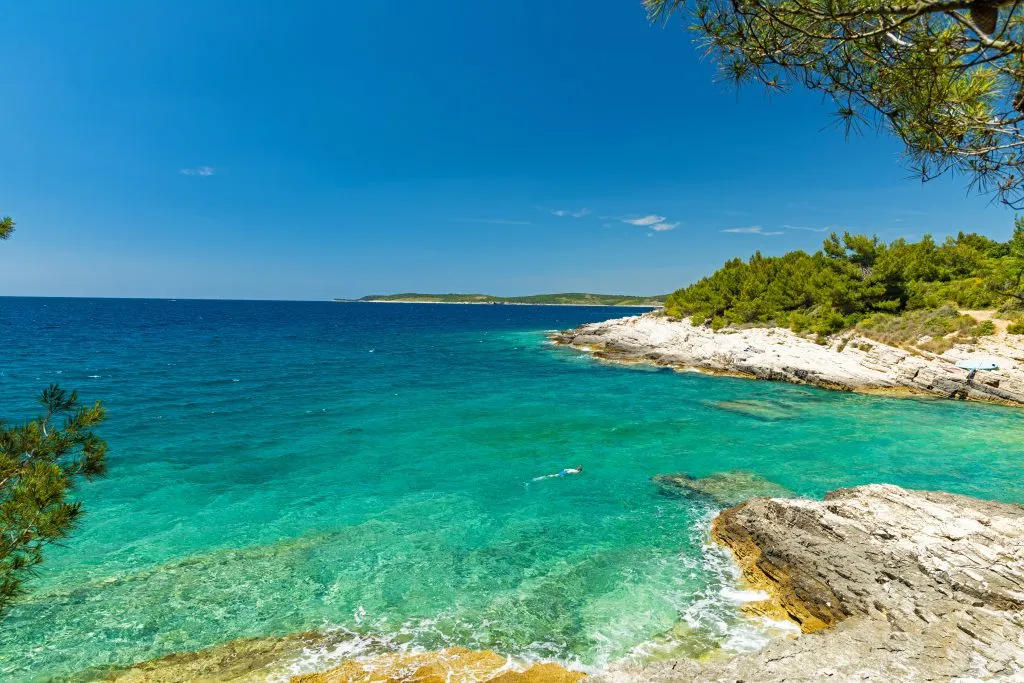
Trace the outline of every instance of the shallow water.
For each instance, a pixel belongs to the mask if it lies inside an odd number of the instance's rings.
[[[0,299],[0,412],[9,420],[31,415],[33,397],[50,381],[77,388],[86,400],[102,399],[109,410],[110,477],[81,487],[89,516],[67,547],[50,549],[43,570],[0,629],[0,678],[40,681],[108,663],[128,663],[244,637],[337,626],[405,646],[433,648],[454,644],[596,666],[635,652],[669,651],[687,637],[744,648],[760,636],[733,608],[729,565],[705,544],[709,503],[663,495],[649,480],[657,473],[684,471],[696,475],[745,468],[804,495],[819,496],[832,488],[881,481],[1024,503],[1024,412],[1000,407],[849,395],[786,385],[605,365],[546,343],[543,331],[626,314],[623,309],[552,307],[114,300]],[[530,482],[582,462],[584,474]],[[676,641],[658,637],[688,624]]]

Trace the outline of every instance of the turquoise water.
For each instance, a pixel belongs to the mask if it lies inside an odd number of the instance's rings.
[[[684,471],[695,475],[746,468],[805,495],[819,496],[831,488],[881,481],[1024,503],[1024,412],[998,407],[849,395],[778,384],[609,366],[547,344],[542,331],[625,314],[622,309],[539,307],[235,302],[0,299],[0,407],[8,420],[31,415],[31,398],[49,381],[78,388],[86,400],[102,399],[109,409],[110,477],[81,487],[89,515],[67,547],[50,549],[43,569],[0,629],[0,678],[43,681],[102,664],[128,663],[239,638],[337,626],[403,646],[434,648],[454,644],[597,666],[630,653],[684,621],[704,636],[739,648],[757,638],[728,600],[732,578],[705,540],[710,504],[662,495],[649,480],[655,473]],[[583,475],[532,482],[532,478],[583,462]]]

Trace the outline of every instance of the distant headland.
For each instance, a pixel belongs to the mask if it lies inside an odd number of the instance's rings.
[[[453,293],[445,294],[399,293],[384,295],[371,295],[356,299],[334,298],[335,302],[417,303],[478,304],[539,305],[608,306],[662,307],[665,300],[665,295],[649,296],[637,296],[610,294],[576,293],[562,293],[509,297],[501,297],[484,294],[463,294]]]

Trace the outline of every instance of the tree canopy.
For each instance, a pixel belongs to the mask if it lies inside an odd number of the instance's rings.
[[[1017,0],[691,0],[644,0],[653,20],[665,20],[672,14],[686,9],[705,52],[719,64],[723,76],[738,83],[754,81],[776,91],[785,91],[795,83],[824,93],[834,102],[837,114],[848,131],[866,123],[885,127],[904,142],[908,165],[925,180],[952,170],[966,173],[972,185],[995,194],[1010,205],[1024,206],[1024,43],[1024,19]]]
[[[825,240],[821,250],[813,254],[795,250],[778,257],[764,257],[759,251],[747,260],[732,259],[713,274],[668,296],[665,313],[677,317],[689,316],[695,324],[707,323],[718,329],[727,325],[775,324],[826,335],[854,325],[868,315],[940,307],[948,304],[968,308],[986,308],[1024,301],[1024,221],[1018,219],[1011,239],[1004,243],[976,234],[961,233],[938,244],[930,235],[915,243],[900,239],[887,244],[872,236],[833,233]]]
[[[54,384],[43,391],[38,400],[43,409],[41,416],[22,425],[9,425],[0,420],[0,613],[22,592],[24,580],[42,560],[44,547],[66,537],[80,521],[83,513],[81,502],[69,499],[77,480],[103,476],[106,470],[106,443],[92,431],[105,419],[105,411],[99,402],[89,406],[80,405],[77,393],[67,391]],[[0,239],[7,239],[14,228],[13,220],[6,218],[0,221]]]

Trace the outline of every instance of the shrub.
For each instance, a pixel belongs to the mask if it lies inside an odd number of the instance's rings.
[[[984,320],[975,327],[970,330],[970,334],[976,337],[985,336],[990,336],[996,334],[996,327],[992,320]]]
[[[1024,334],[1024,319],[1020,319],[1010,324],[1007,328],[1007,333],[1016,335],[1020,335]]]
[[[857,326],[858,331],[865,336],[880,342],[896,346],[914,344],[922,337],[931,337],[933,341],[955,332],[963,332],[976,326],[976,321],[969,316],[960,314],[955,308],[947,306],[934,310],[925,310],[909,311],[900,315],[876,314],[865,318]],[[937,347],[938,342],[931,345]]]

